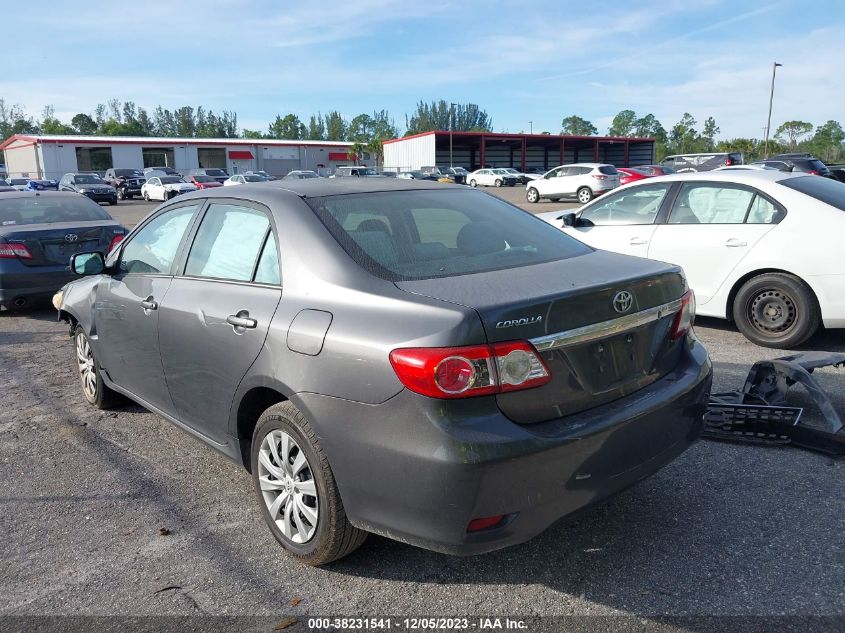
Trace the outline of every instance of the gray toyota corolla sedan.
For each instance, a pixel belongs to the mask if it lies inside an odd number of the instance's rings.
[[[282,181],[192,193],[157,208],[104,260],[99,253],[74,255],[71,268],[86,277],[66,285],[53,301],[71,327],[83,392],[90,404],[106,408],[125,395],[250,469],[262,513],[277,540],[295,557],[309,564],[324,564],[352,552],[371,532],[441,552],[471,555],[526,541],[557,520],[636,483],[676,457],[698,437],[711,380],[709,356],[691,331],[695,303],[677,266],[595,250],[504,201],[480,191],[415,180],[343,178]]]

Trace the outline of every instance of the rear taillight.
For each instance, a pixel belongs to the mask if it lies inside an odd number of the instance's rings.
[[[729,158],[726,158],[725,163],[724,161],[725,166],[731,166],[733,165],[733,161]]]
[[[688,290],[681,298],[681,305],[680,309],[676,315],[672,326],[671,335],[671,340],[678,340],[687,334],[691,330],[695,316],[695,298],[692,290]]]
[[[815,170],[812,170],[808,172],[810,175],[819,175],[819,172]]]
[[[607,175],[595,174],[591,176],[598,180],[603,180],[607,179]]]
[[[434,398],[465,398],[531,388],[546,384],[551,378],[549,371],[532,345],[526,341],[511,341],[489,345],[442,348],[412,348],[398,349],[391,352],[390,361],[398,377],[404,386],[414,392]]]
[[[118,234],[120,235],[115,235],[112,239],[107,252],[110,252],[118,245],[122,242],[125,237],[126,236],[122,234]]]
[[[26,259],[32,259],[32,255],[28,249],[24,244],[12,242],[8,243],[0,242],[0,258],[4,258],[11,259],[15,258]]]

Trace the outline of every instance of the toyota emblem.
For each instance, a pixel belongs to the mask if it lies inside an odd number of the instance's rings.
[[[629,311],[633,303],[633,296],[631,292],[623,290],[618,292],[614,295],[612,303],[615,310],[619,313],[625,313]]]
[[[77,234],[71,234],[66,234],[63,239],[67,242],[72,243],[70,242],[75,242],[79,239]]]

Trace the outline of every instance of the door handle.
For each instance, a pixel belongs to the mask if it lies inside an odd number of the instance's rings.
[[[632,245],[644,245],[648,243],[648,240],[646,240],[642,238],[636,237],[634,237],[630,239],[629,244]]]
[[[150,310],[157,310],[159,304],[154,300],[152,296],[150,296],[141,302],[141,306],[145,311]]]
[[[725,247],[747,247],[747,242],[740,240],[736,238],[729,238],[725,243]]]
[[[232,325],[236,328],[253,329],[257,328],[257,320],[248,317],[248,311],[242,311],[235,315],[229,315],[226,320],[228,324]]]

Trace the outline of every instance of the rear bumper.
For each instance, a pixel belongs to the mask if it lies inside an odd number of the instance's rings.
[[[12,305],[16,299],[24,299],[28,302],[43,299],[48,299],[65,284],[78,278],[64,265],[56,265],[32,267],[28,267],[15,260],[9,260],[0,262],[0,305]]]
[[[705,348],[691,337],[683,359],[672,373],[635,394],[584,413],[533,425],[518,426],[500,413],[493,397],[451,401],[433,400],[405,391],[380,405],[365,405],[314,394],[299,394],[293,399],[316,428],[333,469],[348,517],[354,525],[369,531],[440,552],[463,555],[482,553],[527,541],[558,520],[597,503],[647,477],[684,451],[699,436],[713,373]],[[508,515],[503,525],[486,531],[467,533],[467,525],[473,518]]]

